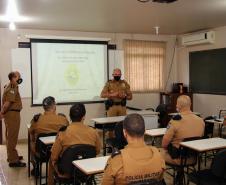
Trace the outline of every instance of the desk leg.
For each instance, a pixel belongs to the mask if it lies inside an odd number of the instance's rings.
[[[103,154],[105,157],[106,153],[106,149],[105,136],[105,132],[106,132],[104,127],[104,123],[103,125]]]
[[[152,137],[152,146],[156,145],[155,144],[155,137]]]
[[[30,177],[30,138],[29,129],[28,132],[28,177]]]
[[[201,160],[202,154],[199,153],[198,156],[198,171],[200,171],[201,167]]]

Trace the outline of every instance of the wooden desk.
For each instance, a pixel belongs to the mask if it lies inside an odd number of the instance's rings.
[[[56,138],[56,136],[49,136],[45,137],[40,137],[39,140],[46,145],[50,145],[54,143]]]
[[[151,136],[152,138],[152,145],[156,144],[155,143],[155,139],[156,137],[160,137],[164,135],[167,129],[165,128],[160,128],[156,129],[152,129],[148,130],[145,131],[145,135]]]
[[[101,156],[103,157],[90,158],[88,159],[76,160],[72,162],[75,167],[76,167],[85,174],[87,175],[91,175],[101,173],[104,171],[107,161],[108,160],[110,156]]]
[[[189,148],[198,152],[199,154],[205,152],[213,150],[223,149],[226,148],[226,139],[220,138],[209,138],[207,139],[203,139],[191,141],[183,142],[180,143],[181,146]],[[200,157],[198,157],[198,168],[200,171]]]

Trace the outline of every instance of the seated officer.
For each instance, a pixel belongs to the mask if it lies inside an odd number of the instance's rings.
[[[57,162],[59,158],[68,147],[77,144],[88,144],[96,147],[96,154],[100,154],[100,139],[98,134],[96,130],[84,124],[85,117],[86,113],[85,107],[84,105],[80,103],[75,103],[70,109],[70,118],[72,122],[64,131],[60,131],[53,146],[52,145],[51,155],[49,163],[48,181],[48,185],[52,185],[54,184],[53,179],[53,167],[59,176],[63,176],[58,172],[57,166]]]
[[[176,116],[169,122],[167,131],[166,132],[163,138],[162,143],[163,150],[161,152],[166,162],[172,164],[180,164],[180,160],[176,157],[176,152],[179,147],[179,143],[183,141],[183,139],[193,137],[199,137],[203,136],[204,132],[204,127],[205,127],[203,119],[197,116],[193,113],[191,112],[190,108],[191,104],[191,100],[189,96],[183,95],[182,95],[178,97],[176,107],[180,114]]]
[[[107,185],[120,184],[120,185],[137,183],[142,182],[146,182],[146,184],[153,181],[153,180],[160,181],[162,180],[165,167],[164,161],[158,149],[152,146],[147,146],[144,141],[144,135],[145,129],[144,120],[141,115],[137,114],[129,114],[125,119],[123,123],[123,129],[124,135],[128,142],[128,145],[123,149],[112,154],[111,159],[110,157],[105,168],[104,174],[102,182],[102,185]]]
[[[38,114],[34,116],[31,122],[31,126],[29,130],[31,141],[31,155],[34,155],[36,151],[35,150],[36,140],[38,135],[42,133],[57,133],[61,127],[66,126],[67,126],[69,122],[68,121],[66,117],[62,114],[56,114],[56,105],[55,100],[53,97],[49,96],[49,97],[44,98],[43,102],[44,114]],[[34,171],[35,170],[32,170],[32,175]]]

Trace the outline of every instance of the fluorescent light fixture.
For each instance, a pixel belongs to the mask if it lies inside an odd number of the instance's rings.
[[[12,31],[16,29],[16,26],[14,22],[10,22],[9,27],[10,30]]]
[[[6,15],[4,15],[0,16],[0,21],[11,22],[25,22],[29,20],[29,18],[24,16],[20,16],[18,12],[15,0],[8,0],[7,10],[6,11]]]

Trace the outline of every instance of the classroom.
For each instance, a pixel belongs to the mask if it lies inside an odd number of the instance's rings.
[[[138,185],[147,184],[177,185],[194,184],[226,184],[226,62],[226,0],[89,0],[0,0],[0,175],[0,185],[67,184],[134,184]],[[67,148],[79,152],[70,157],[62,157]],[[149,166],[157,166],[162,169],[157,171]],[[188,162],[191,157],[196,158],[190,163]],[[85,149],[87,144],[92,149]],[[221,157],[222,162],[217,161]]]

